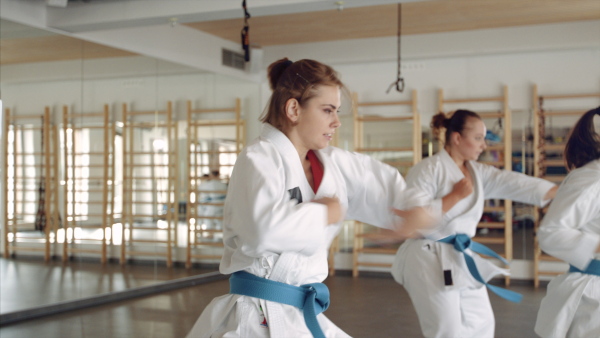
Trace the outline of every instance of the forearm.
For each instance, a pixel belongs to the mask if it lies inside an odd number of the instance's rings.
[[[333,224],[343,221],[344,213],[338,199],[336,198],[324,197],[319,199],[313,201],[313,202],[322,204],[327,207],[327,224]]]
[[[529,204],[536,205],[541,207],[546,205],[549,200],[553,198],[557,188],[555,184],[546,180],[535,177],[528,176],[521,173],[513,172],[505,170],[500,170],[492,167],[490,168],[486,167],[486,175],[482,175],[482,179],[484,186],[484,195],[486,199],[508,199],[519,202]]]
[[[447,212],[455,206],[461,199],[461,197],[451,192],[442,198],[442,213],[446,213]]]
[[[540,247],[543,251],[551,255],[567,262],[581,269],[585,268],[591,259],[593,259],[596,253],[600,252],[600,237],[594,233],[587,233],[577,229],[559,225],[551,220],[545,219],[537,232]]]
[[[558,186],[555,186],[553,187],[547,191],[543,198],[543,202],[544,201],[550,200],[554,198],[556,194],[557,189],[558,191]]]

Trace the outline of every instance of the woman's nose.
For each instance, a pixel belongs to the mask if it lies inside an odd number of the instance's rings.
[[[338,114],[336,112],[335,117],[335,118],[332,125],[333,128],[339,128],[341,125],[341,121]]]

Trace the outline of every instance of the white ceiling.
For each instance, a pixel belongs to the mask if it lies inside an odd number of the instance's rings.
[[[242,0],[101,0],[75,1],[71,0],[66,7],[47,6],[46,26],[72,33],[154,25],[166,25],[175,20],[179,23],[186,23],[221,20],[243,17]],[[252,17],[270,16],[277,15],[354,8],[359,7],[422,1],[424,0],[346,0],[342,1],[322,0],[247,0],[247,7]]]

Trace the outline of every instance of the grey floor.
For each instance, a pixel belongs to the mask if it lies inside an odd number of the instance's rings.
[[[0,338],[27,337],[184,337],[206,305],[215,297],[228,292],[228,281],[222,280],[147,296],[5,325],[0,328]],[[75,280],[81,289],[80,293],[89,295],[121,290],[125,286],[148,285],[206,272],[202,269],[166,268],[154,266],[121,266],[117,264],[78,263],[75,268],[57,263],[58,267],[51,268],[45,263],[32,261],[27,264],[2,259],[2,296],[0,303],[4,311],[19,309],[14,304],[24,301],[43,303],[62,298],[65,293],[52,281],[71,282]],[[418,321],[409,298],[404,289],[385,274],[371,274],[353,278],[343,271],[325,281],[331,292],[331,305],[325,314],[336,324],[354,337],[421,337]],[[533,331],[538,307],[546,291],[544,287],[537,290],[528,283],[514,282],[510,289],[522,293],[524,297],[522,304],[510,303],[491,293],[490,297],[496,316],[496,337],[536,337]],[[35,284],[34,279],[45,281],[42,292],[30,290],[31,295],[15,291],[30,288]],[[105,272],[101,278],[99,272]]]
[[[180,268],[167,268],[164,263],[141,263],[121,265],[116,262],[101,265],[99,261],[75,259],[67,262],[56,260],[45,262],[40,257],[31,257],[21,256],[16,259],[10,259],[0,258],[0,314],[23,310],[36,307],[114,292],[152,285],[217,270],[217,266],[200,268],[196,267],[190,269]]]

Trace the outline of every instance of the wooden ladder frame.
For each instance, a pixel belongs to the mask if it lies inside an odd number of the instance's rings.
[[[104,265],[107,261],[107,247],[112,242],[113,236],[115,188],[115,123],[111,122],[109,104],[104,104],[102,112],[88,113],[70,113],[67,106],[63,106],[63,119],[64,179],[65,183],[63,187],[64,197],[63,209],[65,236],[63,244],[63,262],[79,253],[96,254]],[[81,138],[84,130],[101,130],[103,139],[97,141],[102,142],[102,151],[90,151],[80,150]],[[77,238],[76,229],[99,229],[102,233],[101,239],[82,236]],[[94,194],[101,193],[101,200],[81,198],[88,193]],[[110,243],[106,234],[110,229],[111,237]],[[95,184],[100,188],[89,188]],[[91,147],[92,139],[90,134],[89,141]],[[100,117],[101,121],[91,121]],[[102,175],[95,175],[99,170]],[[88,175],[84,175],[84,171],[88,171]]]
[[[178,125],[173,119],[172,101],[168,101],[165,110],[145,111],[129,111],[126,104],[123,104],[123,206],[122,228],[121,264],[125,264],[128,257],[145,256],[165,256],[167,267],[171,267],[173,260],[173,249],[177,236],[178,208],[178,163],[177,159],[178,149]],[[146,151],[137,150],[133,141],[134,133],[149,130],[157,132],[160,127],[166,133],[165,152],[158,152],[153,149]],[[165,239],[134,238],[134,232],[157,236]],[[138,200],[141,195],[152,196],[152,201]],[[143,176],[138,172],[150,169],[152,176]],[[151,209],[151,213],[136,210],[144,206]],[[139,250],[138,246],[146,248],[153,245],[154,251]],[[158,225],[161,220],[165,221],[166,227],[162,228]],[[154,177],[156,171],[163,171],[162,175]],[[165,214],[159,215],[159,209],[164,210]],[[158,156],[160,164],[153,163]],[[136,121],[139,116],[147,120]],[[143,221],[147,225],[138,225],[139,221]],[[162,189],[157,188],[156,184],[162,184]],[[140,163],[140,159],[146,159],[145,163]]]
[[[12,115],[10,108],[5,108],[5,120],[2,146],[6,159],[6,166],[3,177],[6,184],[3,192],[5,204],[4,225],[4,257],[8,258],[14,255],[19,251],[43,252],[45,262],[49,261],[52,254],[52,244],[57,241],[57,230],[60,225],[58,207],[58,151],[58,131],[52,122],[50,108],[46,106],[43,114]],[[34,231],[36,212],[27,212],[27,206],[33,205],[39,209],[38,200],[26,200],[25,195],[39,194],[37,187],[43,181],[44,187],[44,206],[46,220],[44,232],[35,236],[22,236],[25,230]],[[44,151],[24,151],[22,143],[20,148],[17,139],[24,131],[39,132],[43,140]],[[33,222],[25,222],[22,218],[34,218]],[[26,158],[33,158],[35,163],[27,163]],[[27,185],[37,185],[33,188],[28,188]],[[9,132],[13,136],[11,141],[9,137]],[[41,125],[35,125],[41,120]],[[32,168],[35,173],[30,174]]]
[[[358,96],[355,92],[352,97],[353,104],[354,136],[354,151],[361,153],[372,153],[382,151],[400,151],[413,152],[412,161],[407,161],[387,162],[393,166],[398,167],[402,166],[407,167],[411,167],[420,161],[422,157],[422,141],[420,117],[417,104],[417,90],[412,90],[410,100],[399,101],[359,102]],[[405,121],[412,121],[413,125],[412,147],[368,148],[364,147],[364,124],[370,122],[402,122]],[[369,240],[369,234],[365,232],[364,224],[355,220],[354,225],[353,266],[352,275],[356,278],[359,274],[359,266],[376,267],[391,267],[391,264],[383,263],[361,261],[360,257],[364,254],[380,254],[395,255],[398,249],[378,248],[365,248],[365,239]],[[360,114],[359,108],[364,107],[379,107],[377,106],[392,107],[392,108],[406,106],[410,107],[410,115],[392,116],[364,115]]]
[[[538,87],[535,83],[533,86],[533,128],[534,176],[539,177],[560,184],[566,175],[546,175],[545,170],[546,166],[552,166],[556,167],[565,166],[564,160],[549,160],[545,158],[545,150],[564,152],[565,144],[546,144],[545,139],[545,117],[554,116],[572,116],[578,119],[589,109],[567,109],[548,111],[544,110],[543,103],[549,101],[554,101],[579,99],[600,98],[600,93],[566,94],[544,95],[540,95],[538,91]],[[547,210],[547,208],[534,207],[534,287],[538,288],[540,284],[540,276],[555,276],[564,273],[564,271],[543,270],[541,267],[541,262],[562,262],[561,260],[545,253],[540,248],[537,236],[537,232],[543,216]]]
[[[223,241],[198,241],[198,233],[209,233],[213,237],[222,234],[222,229],[198,229],[199,219],[206,219],[223,220],[223,216],[204,216],[198,215],[198,206],[204,205],[215,206],[223,206],[225,202],[199,202],[199,195],[204,191],[198,190],[202,180],[202,172],[209,172],[211,164],[202,162],[202,155],[218,155],[224,152],[211,150],[200,150],[195,146],[201,135],[199,129],[205,127],[230,126],[235,128],[235,136],[236,148],[233,152],[238,155],[245,143],[245,122],[241,117],[241,100],[236,98],[233,107],[219,108],[201,108],[193,109],[191,101],[187,100],[187,145],[188,179],[186,209],[187,246],[186,253],[186,267],[191,268],[193,259],[208,260],[220,260],[223,254],[211,254],[203,253],[198,249],[215,248],[223,248]],[[203,119],[197,118],[205,114],[213,114],[216,113],[234,113],[234,119]],[[211,191],[205,193],[219,193],[225,195],[226,191]],[[224,166],[218,162],[219,167]]]
[[[438,110],[447,114],[457,109],[448,109],[446,105],[467,104],[490,103],[496,102],[500,104],[500,110],[496,112],[477,112],[474,108],[470,110],[478,113],[483,120],[496,119],[502,118],[504,127],[503,141],[501,145],[492,145],[487,147],[487,151],[500,151],[503,155],[503,161],[488,162],[482,161],[483,163],[499,167],[503,167],[504,170],[512,170],[512,115],[508,103],[508,87],[504,85],[500,96],[490,97],[464,98],[457,98],[451,99],[445,98],[443,90],[439,88],[438,95]],[[484,244],[504,244],[504,253],[500,254],[509,262],[513,259],[513,232],[512,223],[513,219],[512,200],[504,200],[504,206],[484,206],[484,212],[504,212],[504,222],[480,222],[476,228],[500,229],[504,230],[504,237],[482,237],[476,235],[473,239],[478,242]],[[443,134],[446,132],[442,130],[439,137],[440,143],[439,149],[443,149]],[[505,284],[510,286],[510,276],[505,276]],[[470,108],[460,107],[466,109]]]

